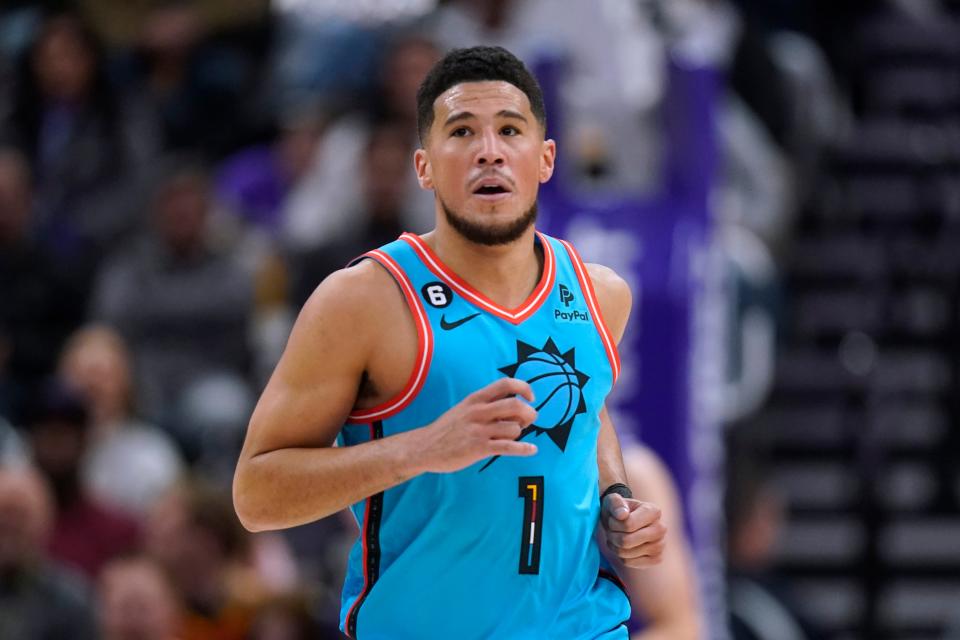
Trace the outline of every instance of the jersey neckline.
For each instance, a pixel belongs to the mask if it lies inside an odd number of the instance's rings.
[[[556,265],[553,247],[544,234],[537,231],[536,235],[543,249],[544,255],[544,264],[540,280],[526,300],[514,309],[508,309],[496,303],[477,290],[441,261],[429,245],[418,235],[406,232],[399,238],[409,244],[428,269],[469,302],[481,309],[514,324],[519,324],[534,314],[547,298],[554,285],[556,270]]]

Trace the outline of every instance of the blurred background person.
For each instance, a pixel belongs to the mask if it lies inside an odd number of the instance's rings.
[[[310,610],[309,599],[303,595],[292,594],[267,600],[259,609],[253,622],[249,640],[341,640],[343,636],[335,625],[319,624]]]
[[[257,34],[251,33],[241,42],[233,43],[216,31],[216,20],[211,20],[210,2],[201,3],[178,0],[164,0],[160,2],[143,3],[132,10],[142,12],[134,26],[133,55],[129,56],[124,69],[130,91],[156,119],[164,150],[200,152],[205,159],[218,158],[234,150],[253,135],[255,128],[265,117],[261,111],[270,96],[255,93],[258,76],[257,54],[259,46]],[[237,10],[233,17],[239,17],[243,11],[260,12],[264,3],[255,0],[220,12],[228,17],[231,9]],[[99,4],[105,27],[110,28],[107,16],[112,11],[96,0],[86,4]]]
[[[82,328],[71,335],[60,357],[59,376],[67,384],[81,393],[88,404],[91,422],[86,453],[81,474],[84,486],[96,500],[141,519],[157,499],[174,485],[186,468],[175,441],[165,432],[137,417],[135,410],[136,397],[130,353],[122,337],[114,330],[102,325],[93,325]]]
[[[81,474],[89,440],[90,422],[88,409],[80,395],[58,380],[51,380],[42,387],[31,404],[26,424],[31,452],[38,469],[43,473],[52,488],[55,508],[48,546],[51,556],[83,572],[89,579],[94,580],[105,563],[111,558],[134,550],[140,542],[140,526],[133,518],[98,501],[84,487]]]
[[[324,132],[324,114],[319,105],[310,100],[291,107],[279,115],[278,130],[274,138],[268,143],[246,148],[226,158],[217,170],[216,183],[217,196],[250,226],[272,236],[277,236],[283,228],[285,207],[289,198],[310,175]]]
[[[62,568],[50,559],[46,547],[53,525],[55,507],[52,494],[44,478],[35,470],[26,466],[1,466],[0,471],[0,636],[7,638],[42,638],[52,640],[92,640],[97,638],[91,599],[87,585],[81,577]]]
[[[737,640],[805,640],[823,637],[810,627],[788,582],[776,572],[774,564],[776,549],[782,538],[785,513],[783,498],[771,482],[758,449],[734,450],[733,463],[727,477],[728,485],[726,497],[728,559],[728,597],[730,605],[731,637]]]
[[[27,52],[23,55],[13,110],[0,129],[3,138],[24,151],[34,175],[39,240],[55,249],[61,260],[74,262],[74,276],[85,285],[104,250],[128,236],[140,221],[137,214],[145,168],[158,150],[154,124],[149,117],[124,102],[109,82],[106,57],[101,43],[76,14],[62,13],[44,18]]]
[[[662,562],[657,566],[639,570],[625,569],[624,580],[633,610],[631,622],[631,640],[699,640],[704,637],[706,622],[698,591],[697,574],[683,516],[683,507],[670,471],[659,457],[647,447],[635,444],[626,446],[623,453],[628,482],[636,499],[655,504],[661,509],[661,521],[668,528],[669,546],[665,548]]]
[[[358,168],[358,182],[361,187],[359,198],[353,205],[351,216],[359,222],[356,236],[322,244],[316,248],[293,255],[294,271],[298,276],[293,299],[298,306],[303,304],[320,282],[335,270],[342,268],[352,260],[372,247],[381,246],[397,238],[405,230],[404,219],[405,196],[409,187],[410,155],[413,151],[409,131],[398,122],[386,121],[374,126],[368,134],[366,146]]]
[[[283,242],[293,253],[308,251],[362,235],[368,224],[363,211],[357,211],[357,204],[365,197],[362,180],[356,178],[365,175],[364,163],[367,151],[373,144],[371,138],[384,122],[392,122],[412,153],[416,141],[416,91],[427,72],[440,55],[437,45],[424,35],[402,32],[394,35],[385,47],[381,70],[375,76],[378,83],[374,97],[358,108],[351,109],[333,119],[327,126],[310,169],[296,190],[291,193],[284,214]],[[402,214],[400,221],[406,230],[423,231],[432,225],[433,201],[431,192],[420,189],[408,162],[395,205]]]
[[[177,640],[182,622],[182,605],[171,582],[158,564],[144,555],[128,555],[112,560],[102,569],[98,583],[99,619],[100,637],[104,640]]]
[[[247,329],[254,305],[252,276],[233,247],[216,246],[211,237],[212,202],[207,172],[188,166],[175,168],[160,182],[152,204],[153,222],[150,233],[139,243],[118,253],[102,272],[93,299],[93,316],[118,330],[128,342],[138,365],[137,377],[143,388],[146,412],[174,435],[193,460],[203,454],[204,438],[202,416],[189,415],[190,407],[185,395],[206,380],[221,380],[236,395],[247,394],[245,378],[250,362]],[[216,398],[208,398],[208,404],[216,404]]]
[[[71,281],[69,266],[62,263],[57,254],[38,240],[36,213],[31,171],[26,157],[13,147],[1,147],[0,152],[0,296],[4,302],[0,306],[0,414],[6,415],[15,422],[21,419],[25,401],[31,389],[47,376],[66,337],[82,320],[84,312],[83,303],[86,294]]]
[[[187,481],[178,485],[156,502],[150,512],[146,528],[146,550],[170,577],[185,606],[184,622],[179,633],[182,640],[245,640],[251,629],[256,611],[264,601],[296,584],[297,580],[286,549],[277,538],[269,536],[253,537],[244,530],[234,513],[229,493],[202,481]]]

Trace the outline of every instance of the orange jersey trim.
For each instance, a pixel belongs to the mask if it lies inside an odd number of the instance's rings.
[[[433,348],[433,335],[426,313],[409,279],[398,264],[388,255],[380,250],[373,250],[362,256],[376,261],[389,271],[400,287],[414,318],[418,337],[418,352],[415,366],[404,388],[395,396],[382,403],[368,409],[357,409],[350,413],[347,420],[350,423],[362,423],[374,420],[383,420],[395,415],[409,405],[419,392],[426,379],[432,358]]]
[[[564,240],[559,240],[567,250],[573,264],[582,289],[587,297],[587,304],[593,315],[594,322],[602,341],[613,371],[613,383],[617,381],[620,373],[621,363],[616,343],[601,314],[595,291],[585,265],[578,253],[570,243]]]
[[[553,287],[556,271],[555,258],[551,244],[543,235],[538,232],[544,252],[544,266],[540,281],[525,302],[515,309],[509,310],[494,302],[473,287],[446,266],[420,236],[409,233],[402,234],[399,238],[410,244],[420,258],[431,271],[465,299],[484,310],[513,324],[519,324],[534,314],[547,298]]]

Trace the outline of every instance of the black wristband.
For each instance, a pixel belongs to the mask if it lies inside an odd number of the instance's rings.
[[[620,483],[615,483],[611,485],[601,494],[600,498],[601,504],[606,496],[614,493],[618,494],[627,499],[632,499],[633,495],[631,490],[626,484]]]

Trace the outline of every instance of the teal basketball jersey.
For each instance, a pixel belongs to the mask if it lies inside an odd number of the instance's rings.
[[[380,406],[354,411],[338,437],[341,446],[355,445],[428,425],[470,394],[505,376],[528,380],[533,390],[538,418],[520,437],[537,445],[538,453],[530,457],[490,457],[452,474],[426,473],[352,506],[361,534],[351,551],[342,596],[341,627],[348,636],[362,640],[489,639],[626,639],[630,607],[622,584],[601,555],[595,534],[600,514],[597,456],[600,410],[620,370],[615,341],[600,316],[598,303],[583,263],[570,244],[538,233],[535,239],[543,254],[542,278],[523,305],[512,310],[497,305],[452,272],[419,236],[408,234],[359,258],[375,260],[393,276],[405,298],[416,323],[419,347],[416,365],[402,392]]]

